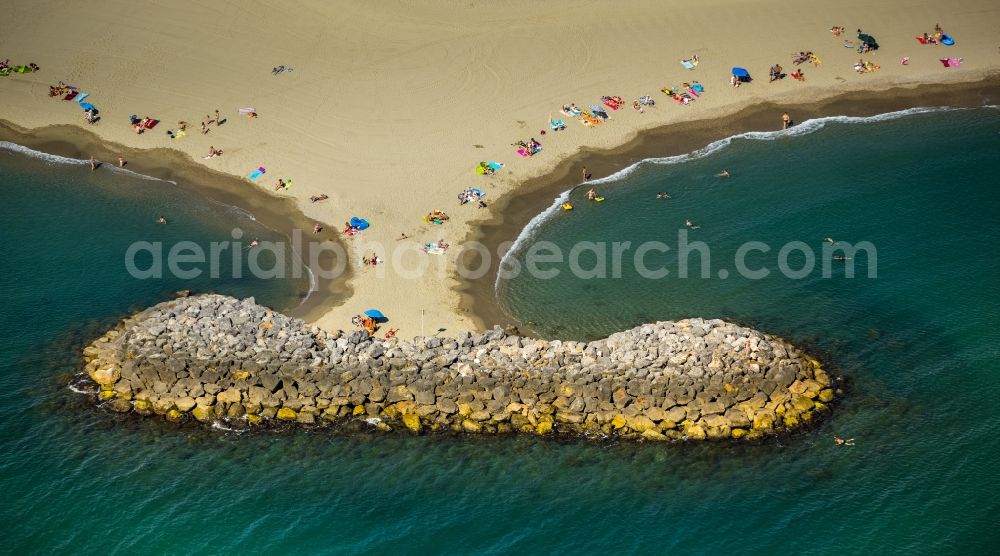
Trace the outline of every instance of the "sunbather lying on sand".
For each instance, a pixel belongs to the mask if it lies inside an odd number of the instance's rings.
[[[326,194],[322,194],[318,196],[312,196],[310,197],[310,201],[314,203],[317,202],[329,199],[329,196]]]

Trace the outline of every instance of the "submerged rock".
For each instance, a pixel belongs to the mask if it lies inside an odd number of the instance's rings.
[[[111,410],[181,422],[188,415],[200,423],[240,420],[253,427],[279,422],[316,427],[347,421],[365,422],[370,430],[449,431],[484,433],[572,434],[590,438],[613,435],[640,440],[756,439],[810,423],[835,397],[835,388],[819,363],[781,339],[721,320],[692,319],[646,324],[590,343],[545,341],[515,336],[498,327],[481,334],[463,333],[456,338],[378,339],[359,331],[329,333],[245,300],[218,295],[187,296],[160,304],[129,318],[84,350],[85,372],[99,386],[92,395],[99,401],[112,399]]]

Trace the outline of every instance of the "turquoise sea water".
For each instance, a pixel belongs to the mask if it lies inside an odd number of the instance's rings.
[[[546,335],[588,338],[643,321],[697,315],[744,320],[822,351],[834,369],[852,378],[852,393],[818,429],[758,446],[597,444],[518,438],[417,438],[389,435],[350,437],[313,433],[243,435],[112,416],[90,408],[63,383],[78,366],[78,348],[131,308],[148,305],[184,288],[251,295],[272,306],[293,303],[301,284],[275,281],[137,281],[123,271],[123,252],[134,239],[226,239],[234,222],[251,227],[246,217],[172,191],[168,184],[33,160],[0,150],[0,207],[5,227],[0,256],[6,302],[0,308],[0,481],[5,552],[288,553],[672,553],[987,552],[996,526],[999,442],[994,408],[999,386],[995,244],[1000,237],[1000,195],[992,181],[1000,122],[995,109],[913,115],[884,123],[831,124],[814,133],[774,140],[738,141],[698,160],[640,169],[624,179],[599,185],[608,201],[591,207],[574,192],[575,210],[535,225],[534,236],[565,246],[583,238],[599,241],[671,240],[687,217],[702,226],[690,236],[712,245],[712,271],[731,265],[733,246],[751,238],[776,245],[799,239],[818,248],[826,235],[854,242],[868,239],[878,248],[878,279],[697,279],[645,282],[632,276],[602,281],[517,279],[499,284],[505,307]],[[833,446],[832,434],[856,438],[854,449]],[[726,181],[711,177],[722,166],[734,174]],[[163,212],[172,218],[165,228],[152,222]],[[657,203],[654,192],[664,190],[674,199]]]

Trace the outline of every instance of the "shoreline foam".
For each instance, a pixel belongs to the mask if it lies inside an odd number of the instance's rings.
[[[594,174],[605,174],[601,178],[590,180],[586,184],[598,184],[616,181],[645,164],[670,163],[706,156],[741,137],[787,137],[787,132],[775,129],[774,115],[787,110],[803,123],[816,122],[802,131],[792,128],[794,134],[812,133],[831,121],[862,123],[926,112],[994,106],[1000,99],[1000,74],[993,74],[979,81],[957,84],[924,84],[913,87],[891,89],[885,92],[853,91],[816,101],[778,106],[769,102],[749,106],[729,117],[676,123],[638,132],[627,144],[611,149],[582,149],[559,162],[551,172],[528,180],[504,197],[495,207],[494,217],[481,223],[465,240],[482,243],[491,254],[496,254],[505,242],[513,242],[501,258],[491,261],[491,270],[478,280],[463,279],[455,289],[461,298],[461,309],[482,329],[492,325],[518,325],[517,318],[505,312],[496,294],[499,265],[523,243],[572,190],[581,186],[574,171],[584,164]],[[474,269],[479,260],[469,263]]]
[[[239,178],[211,170],[199,165],[182,152],[169,149],[135,149],[105,141],[86,129],[75,126],[51,126],[28,131],[5,120],[0,120],[0,148],[60,164],[87,165],[90,161],[85,157],[92,154],[100,161],[111,161],[121,153],[132,168],[120,168],[110,162],[102,162],[102,170],[125,173],[145,179],[168,183],[183,190],[195,192],[208,201],[230,209],[287,238],[292,246],[291,238],[295,230],[306,231],[312,224],[291,200],[278,197],[253,188]],[[351,276],[350,266],[346,264],[344,274],[332,280],[318,278],[315,271],[301,253],[295,253],[307,272],[309,289],[299,294],[299,305],[288,309],[289,313],[300,318],[315,319],[350,298],[350,289],[347,284]],[[347,250],[338,236],[332,239],[340,244],[341,249]],[[318,261],[321,266],[329,263],[329,256]]]

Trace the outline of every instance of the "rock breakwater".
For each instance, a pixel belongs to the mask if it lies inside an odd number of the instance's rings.
[[[330,333],[257,305],[252,298],[241,300],[219,295],[199,295],[161,303],[127,319],[83,350],[86,374],[96,385],[94,399],[116,412],[162,417],[172,422],[237,423],[250,427],[286,423],[319,426],[353,423],[380,430],[407,429],[416,432],[447,431],[486,433],[568,434],[591,437],[616,436],[652,440],[751,439],[802,426],[827,409],[836,394],[830,378],[818,362],[781,339],[721,320],[692,319],[643,325],[593,342],[546,341],[508,335],[499,327],[481,334],[463,333],[456,338],[418,337],[412,340],[370,338],[364,330]]]

